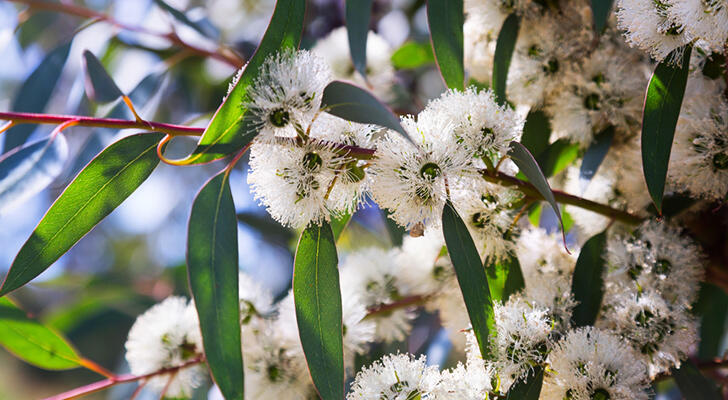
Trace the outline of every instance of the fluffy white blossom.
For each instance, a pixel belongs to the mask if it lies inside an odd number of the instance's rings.
[[[398,268],[398,280],[402,282],[403,290],[410,295],[428,295],[439,291],[455,273],[444,248],[445,244],[441,230],[431,229],[425,231],[424,235],[419,237],[405,236],[401,247],[393,252]]]
[[[670,0],[669,14],[672,19],[683,26],[686,33],[691,38],[701,40],[701,45],[704,45],[713,51],[721,52],[728,38],[728,7],[724,0]]]
[[[154,306],[138,317],[130,330],[125,346],[126,350],[126,359],[133,375],[144,375],[164,369],[178,367],[201,356],[203,349],[197,314],[194,305],[182,297],[173,296]],[[158,392],[165,390],[168,397],[190,397],[194,389],[200,385],[205,378],[206,370],[198,364],[176,370],[176,373],[158,375],[148,379],[146,386]]]
[[[239,275],[239,293],[240,313],[241,325],[247,324],[255,317],[266,317],[273,313],[274,309],[273,302],[273,296],[270,290],[266,288],[254,280],[247,274],[241,272]]]
[[[409,400],[417,398],[427,399],[439,382],[440,376],[437,367],[427,366],[425,357],[415,358],[411,355],[398,354],[394,355],[386,355],[368,367],[364,367],[357,375],[346,400],[365,400],[376,399],[399,400]]]
[[[507,15],[489,1],[473,0],[468,0],[463,4],[466,17],[463,27],[464,39],[464,64],[471,77],[480,82],[487,84],[491,82],[494,56],[497,38],[501,27]]]
[[[616,12],[619,26],[625,33],[627,43],[648,52],[651,56],[659,61],[663,60],[671,51],[689,42],[690,38],[685,32],[684,25],[670,17],[673,2],[669,0],[619,0],[616,5]]]
[[[644,366],[634,354],[632,349],[619,338],[610,333],[589,327],[571,332],[557,344],[549,356],[549,371],[544,381],[541,398],[545,400],[561,400],[565,399],[584,400],[599,399],[622,400],[647,400],[647,378]]]

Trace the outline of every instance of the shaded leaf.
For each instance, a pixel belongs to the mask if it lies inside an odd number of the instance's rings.
[[[338,261],[333,233],[327,222],[320,226],[312,224],[303,231],[298,245],[294,262],[293,292],[299,333],[311,376],[320,396],[324,400],[340,400],[344,398],[343,328],[342,319],[342,306],[339,280]]]
[[[454,267],[475,336],[478,342],[482,357],[487,359],[488,353],[488,342],[490,333],[495,334],[495,323],[493,305],[487,276],[472,238],[465,224],[450,201],[448,200],[444,206],[442,218],[443,232],[447,248]]]
[[[595,31],[599,33],[603,32],[607,24],[613,1],[614,0],[590,0]]]
[[[195,22],[188,18],[186,14],[179,10],[173,7],[163,0],[153,0],[157,5],[164,10],[170,13],[175,19],[193,29],[202,35],[211,39],[217,39],[218,33],[213,25]]]
[[[596,135],[594,140],[585,152],[580,168],[579,177],[579,182],[581,193],[584,193],[589,183],[596,173],[607,154],[612,142],[614,135],[614,126],[610,126]]]
[[[305,8],[305,0],[279,0],[276,4],[273,14],[265,34],[255,53],[247,64],[243,72],[231,91],[217,110],[199,141],[195,151],[179,163],[184,164],[194,164],[211,162],[238,151],[250,142],[258,133],[254,122],[245,118],[247,110],[241,107],[247,95],[248,88],[258,74],[258,70],[268,56],[282,50],[297,48],[301,38]]]
[[[84,58],[86,73],[85,85],[87,96],[91,99],[97,102],[106,103],[111,102],[116,100],[124,95],[113,80],[109,75],[100,61],[96,58],[94,54],[86,49],[83,54]]]
[[[44,189],[54,181],[61,173],[68,156],[68,147],[65,137],[60,133],[53,137],[48,137],[16,148],[0,157],[0,212],[10,208],[17,204],[23,202]]]
[[[238,221],[247,225],[258,232],[265,237],[267,241],[271,241],[287,247],[289,241],[294,238],[294,232],[290,229],[286,228],[276,221],[271,218],[267,213],[264,215],[252,212],[238,212],[237,217]]]
[[[385,105],[377,99],[369,92],[355,85],[345,82],[335,80],[328,84],[323,93],[322,106],[328,113],[350,121],[377,125],[397,131],[404,136],[407,140],[412,141],[400,123],[398,117]]]
[[[29,112],[40,113],[44,111],[61,75],[63,67],[68,57],[71,46],[70,42],[58,47],[48,53],[22,85],[15,97],[11,110],[18,112]],[[5,138],[3,152],[5,153],[25,143],[35,129],[36,125],[27,124],[14,127],[4,133]]]
[[[643,113],[642,133],[641,140],[643,169],[649,193],[658,211],[662,211],[662,201],[671,149],[672,144],[689,72],[689,63],[691,51],[691,46],[687,45],[672,51],[656,68],[650,80],[646,95]],[[676,65],[668,60],[675,58],[682,53],[681,65]]]
[[[524,288],[525,284],[521,268],[518,259],[514,254],[505,259],[497,262],[487,263],[485,267],[491,298],[494,301],[500,301],[505,302],[513,294]]]
[[[392,214],[387,210],[381,210],[381,214],[384,220],[391,243],[393,247],[397,247],[401,246],[403,241],[403,237],[406,233],[406,230],[395,222],[392,218],[388,217]]]
[[[505,20],[502,26],[496,43],[496,47],[494,57],[492,85],[494,93],[498,102],[502,105],[506,104],[506,85],[508,72],[515,47],[516,42],[520,25],[520,18],[515,14],[511,14]]]
[[[603,294],[603,280],[602,275],[605,265],[604,253],[607,239],[606,230],[588,239],[582,248],[578,257],[572,279],[572,285],[571,290],[577,303],[572,314],[572,321],[575,327],[588,326],[594,324],[601,305]]]
[[[391,59],[394,68],[399,69],[414,69],[434,62],[435,61],[431,45],[428,43],[421,43],[410,41],[404,44],[392,54]]]
[[[354,1],[346,1],[346,27],[350,52],[354,67],[361,75],[366,77],[366,60],[367,38],[372,8],[372,0],[356,0]]]
[[[463,90],[465,81],[464,74],[464,43],[463,35],[464,13],[462,0],[427,0],[427,14],[431,40],[436,62],[447,88]]]
[[[551,131],[550,122],[547,115],[542,110],[533,110],[528,113],[523,130],[523,134],[520,141],[532,154],[539,155],[548,148],[550,139]]]
[[[243,399],[243,364],[241,342],[239,299],[238,294],[238,248],[236,214],[229,183],[227,171],[223,171],[209,180],[200,191],[194,201],[189,221],[187,248],[187,262],[189,283],[199,318],[206,360],[210,368],[212,376],[226,399]]]
[[[537,366],[523,378],[513,383],[508,392],[505,400],[538,400],[539,398],[543,382],[544,372],[543,367]]]
[[[723,398],[714,381],[707,378],[700,372],[690,360],[684,360],[679,369],[672,368],[671,373],[681,393],[686,400],[721,400]]]
[[[724,333],[726,330],[726,323],[728,319],[728,294],[720,288],[710,283],[702,282],[701,288],[698,302],[694,309],[700,316],[700,336],[698,358],[706,360],[721,356],[721,346]]]
[[[29,318],[25,312],[17,307],[9,298],[0,298],[0,342],[5,348],[16,356],[31,364],[41,368],[52,370],[62,370],[80,367],[81,358],[67,341],[53,331],[34,320]]]
[[[97,224],[116,208],[144,182],[159,163],[155,148],[164,135],[157,133],[146,133],[126,137],[109,146],[88,164],[68,186],[50,208],[19,252],[13,262],[0,290],[0,297],[22,286],[37,276],[65,253]]]

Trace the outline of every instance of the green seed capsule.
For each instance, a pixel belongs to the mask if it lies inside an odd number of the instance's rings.
[[[311,171],[315,171],[317,169],[322,165],[323,161],[321,156],[315,152],[310,152],[305,154],[303,158],[303,163],[304,167]]]
[[[584,101],[584,105],[587,109],[592,110],[598,110],[600,109],[599,104],[600,98],[598,94],[596,94],[592,93],[585,97]]]
[[[290,117],[289,112],[281,108],[272,111],[269,115],[269,119],[271,123],[276,127],[283,127],[287,125],[290,121]]]
[[[724,153],[718,153],[713,156],[712,163],[715,168],[721,170],[727,169],[728,167],[728,154]]]
[[[441,173],[441,169],[437,164],[433,163],[426,163],[421,167],[420,174],[425,179],[432,181],[438,177]]]
[[[366,174],[363,168],[359,166],[357,160],[349,161],[345,166],[346,172],[346,176],[350,182],[359,182],[364,179]]]

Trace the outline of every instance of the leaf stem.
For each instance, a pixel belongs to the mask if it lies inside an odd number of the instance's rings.
[[[368,318],[389,312],[401,308],[423,304],[425,302],[429,299],[429,296],[413,295],[401,299],[391,303],[383,304],[373,307],[369,309],[365,318]]]

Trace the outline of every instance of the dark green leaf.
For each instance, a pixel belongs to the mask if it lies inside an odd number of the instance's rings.
[[[604,253],[606,244],[606,230],[590,238],[583,246],[577,260],[572,280],[572,286],[571,290],[577,303],[574,309],[572,317],[572,321],[575,327],[586,326],[593,325],[595,321],[600,308],[603,295],[603,280],[602,275],[605,265]]]
[[[523,134],[521,138],[521,142],[532,154],[539,155],[548,148],[551,132],[550,122],[547,116],[543,111],[535,110],[528,113],[523,130]]]
[[[685,194],[678,194],[669,194],[663,198],[662,212],[662,216],[667,217],[672,217],[676,216],[690,207],[698,201]],[[650,213],[658,214],[654,204],[650,204],[647,208]]]
[[[226,399],[243,399],[243,366],[239,320],[240,316],[238,290],[238,251],[236,213],[230,188],[228,171],[223,171],[208,181],[197,195],[193,204],[189,222],[187,249],[188,277],[199,319],[206,359],[214,379]]]
[[[189,19],[186,14],[169,5],[163,0],[153,0],[157,5],[164,10],[170,13],[175,19],[193,29],[202,35],[212,39],[217,39],[218,33],[212,24],[203,24],[195,22]]]
[[[148,75],[139,82],[133,90],[129,93],[129,97],[134,104],[143,107],[154,95],[161,88],[164,81],[165,73],[163,72],[156,72]]]
[[[597,134],[594,140],[585,152],[580,169],[579,178],[580,189],[582,193],[585,191],[589,183],[596,173],[599,167],[606,156],[611,145],[614,135],[614,126],[610,126]]]
[[[44,111],[61,75],[63,67],[68,57],[71,46],[71,41],[56,48],[48,53],[38,66],[25,81],[16,95],[11,110],[18,112],[29,112],[40,113]],[[7,153],[14,148],[24,144],[35,129],[36,125],[27,124],[16,126],[4,133],[5,139],[3,152]]]
[[[698,355],[700,359],[710,359],[721,356],[721,345],[724,334],[726,330],[726,324],[728,317],[728,294],[720,288],[712,284],[703,282],[698,302],[694,309],[700,316],[700,333],[699,350]]]
[[[294,232],[290,229],[284,227],[279,223],[271,218],[267,213],[263,214],[260,214],[252,212],[239,212],[237,216],[238,221],[247,225],[258,232],[265,237],[266,240],[274,242],[280,245],[287,246],[289,242],[294,236]]]
[[[662,201],[671,149],[672,144],[689,72],[689,63],[691,51],[691,46],[687,45],[672,51],[657,67],[651,78],[646,95],[643,113],[642,136],[642,155],[643,167],[648,190],[658,211],[662,211]],[[682,65],[676,65],[668,60],[675,58],[682,53]]]
[[[116,100],[124,95],[107,72],[99,60],[90,51],[86,50],[83,52],[86,71],[86,93],[89,98],[97,102],[106,103],[111,102]]]
[[[331,226],[335,241],[339,241],[338,240],[345,229],[348,225],[351,220],[352,214],[347,213],[334,218],[331,221]]]
[[[464,48],[463,29],[464,19],[463,0],[427,0],[427,14],[430,31],[432,46],[436,61],[442,77],[448,88],[462,90],[464,89]]]
[[[362,76],[366,76],[366,59],[367,37],[369,29],[369,25],[372,9],[372,0],[351,0],[346,2],[346,27],[350,52],[354,67]]]
[[[7,298],[0,298],[0,343],[10,352],[27,362],[38,367],[51,370],[62,370],[80,367],[81,358],[67,341],[53,331],[34,320],[29,318],[25,312],[20,309],[11,301]]]
[[[525,377],[513,383],[506,396],[506,400],[538,400],[540,395],[543,381],[544,373],[543,367],[537,366]]]
[[[320,395],[323,400],[340,400],[344,398],[344,376],[342,306],[339,280],[338,261],[333,233],[328,223],[321,225],[311,225],[303,231],[297,248],[294,265],[293,291],[297,320],[301,341],[312,379]]]
[[[706,60],[702,70],[703,75],[711,79],[717,79],[721,77],[723,73],[726,62],[726,56],[718,52],[714,52],[709,55],[706,55]],[[697,51],[701,51],[700,49],[696,49]]]
[[[483,358],[487,358],[489,353],[488,348],[489,334],[495,334],[495,323],[492,298],[490,292],[488,279],[475,245],[468,231],[466,226],[450,201],[448,200],[443,209],[442,222],[445,241],[454,267],[474,332]]]
[[[327,108],[327,112],[331,114],[353,122],[365,123],[379,125],[396,131],[403,135],[407,140],[411,141],[409,136],[401,125],[397,116],[385,105],[377,99],[369,92],[355,85],[341,81],[333,81],[328,84],[323,93],[322,106]]]
[[[61,173],[68,156],[68,146],[65,138],[62,134],[58,134],[54,137],[49,137],[16,148],[0,157],[0,211],[7,209],[28,199],[42,190],[54,181]]]
[[[591,6],[594,25],[596,32],[599,33],[603,32],[605,27],[606,27],[610,12],[612,6],[613,0],[591,0]]]
[[[126,137],[111,145],[90,162],[67,187],[50,208],[17,255],[0,290],[0,297],[20,287],[39,275],[92,229],[98,223],[117,207],[143,183],[159,163],[155,150],[163,135],[158,133],[146,133]]]
[[[393,53],[391,59],[393,66],[397,69],[413,69],[435,62],[434,57],[430,43],[421,43],[409,41],[405,43]]]
[[[516,42],[520,25],[520,19],[516,14],[512,14],[507,17],[502,26],[497,40],[494,58],[492,85],[497,100],[501,105],[506,104],[506,85],[508,72],[515,47]]]
[[[492,300],[505,302],[513,294],[519,291],[525,287],[524,279],[518,258],[514,255],[511,255],[505,259],[497,262],[487,263],[485,268],[491,296]]]
[[[297,48],[301,38],[305,8],[305,0],[281,0],[277,3],[267,30],[255,53],[247,64],[242,74],[232,90],[217,110],[192,154],[180,162],[186,164],[196,164],[210,162],[221,158],[240,150],[252,140],[258,132],[254,122],[245,118],[247,110],[241,107],[247,95],[248,88],[258,74],[258,70],[268,56],[282,50]]]
[[[510,150],[508,154],[521,171],[541,195],[552,207],[558,218],[562,228],[562,235],[565,235],[564,230],[564,226],[560,211],[548,182],[545,177],[539,166],[533,157],[523,145],[515,141],[510,143]],[[565,243],[565,236],[564,237],[564,245]]]
[[[542,171],[546,177],[552,177],[562,171],[574,162],[579,157],[579,145],[570,143],[567,139],[560,139],[548,146],[546,150],[539,155],[538,164],[542,166]]]
[[[381,214],[384,220],[391,243],[393,247],[397,247],[401,246],[403,241],[403,237],[406,233],[405,229],[397,224],[394,220],[388,216],[392,214],[387,210],[381,210]]]
[[[679,369],[672,368],[672,375],[681,393],[686,400],[720,400],[724,398],[716,386],[715,382],[705,377],[695,366],[690,360],[684,360]]]

